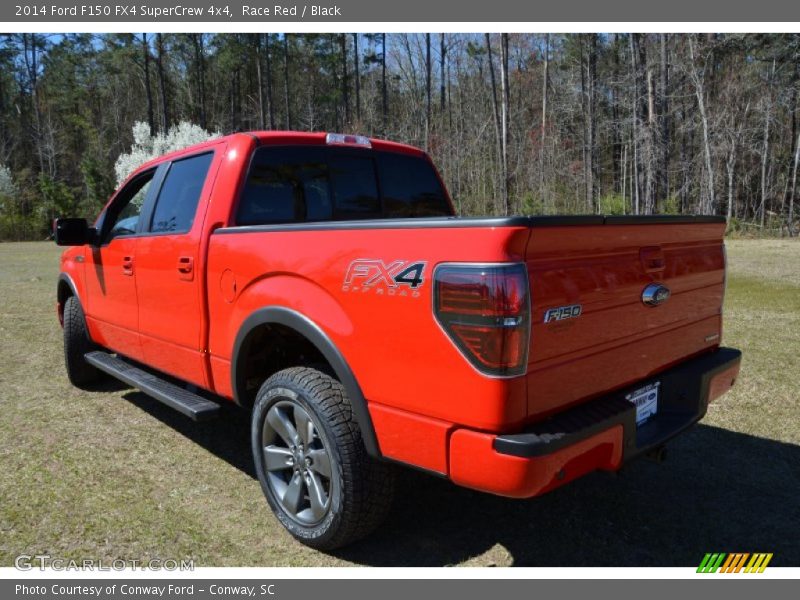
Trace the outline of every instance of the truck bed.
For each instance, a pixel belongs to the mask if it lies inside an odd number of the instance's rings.
[[[231,394],[227,374],[236,328],[247,313],[266,303],[294,307],[319,325],[343,351],[371,405],[388,407],[485,430],[504,431],[517,429],[559,410],[619,388],[719,345],[721,308],[724,288],[723,218],[702,216],[616,217],[593,216],[390,219],[229,227],[216,230],[211,237],[209,259],[210,354],[221,393]],[[526,263],[531,287],[532,324],[527,375],[508,380],[479,376],[438,327],[433,316],[430,280],[434,266],[442,262]],[[343,279],[354,259],[425,261],[425,281],[416,295],[376,295],[374,289],[344,290]],[[665,283],[673,295],[663,306],[644,306],[640,294],[649,282]],[[544,324],[544,313],[553,307],[581,305],[581,316]],[[230,265],[236,265],[236,297],[225,299],[219,284]],[[460,403],[437,402],[437,398],[452,396],[461,385],[466,386]],[[410,385],[385,386],[387,380],[405,381]]]

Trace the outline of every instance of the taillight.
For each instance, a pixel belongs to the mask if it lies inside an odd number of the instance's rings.
[[[523,374],[526,370],[530,332],[530,304],[527,271],[524,264],[473,265],[444,264],[436,268],[434,275],[434,311],[436,319],[453,342],[470,363],[483,373],[496,376],[513,376]]]

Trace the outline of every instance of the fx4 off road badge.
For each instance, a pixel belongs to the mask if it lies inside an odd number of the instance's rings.
[[[387,263],[379,259],[356,259],[350,263],[346,272],[341,291],[348,292],[371,293],[378,295],[395,296],[420,297],[419,288],[424,284],[426,261],[409,261],[397,260]]]

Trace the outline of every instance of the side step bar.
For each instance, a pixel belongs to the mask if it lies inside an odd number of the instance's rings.
[[[94,351],[84,355],[88,363],[100,370],[140,390],[146,394],[180,412],[196,421],[204,421],[217,416],[221,409],[220,405],[139,368],[123,358],[101,351]]]

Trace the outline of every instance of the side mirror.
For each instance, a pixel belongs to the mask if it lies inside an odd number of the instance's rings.
[[[55,243],[59,246],[79,246],[94,243],[96,239],[97,233],[95,228],[89,226],[86,219],[78,218],[57,218],[54,223],[54,235]]]

